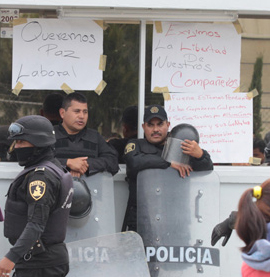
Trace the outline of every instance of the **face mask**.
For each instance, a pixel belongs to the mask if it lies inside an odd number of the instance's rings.
[[[35,147],[25,147],[21,148],[15,148],[14,150],[17,157],[17,158],[19,165],[24,166],[29,162],[31,162],[32,158],[34,157]]]

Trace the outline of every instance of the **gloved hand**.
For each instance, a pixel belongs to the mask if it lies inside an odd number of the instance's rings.
[[[222,246],[225,246],[228,241],[230,237],[236,221],[237,212],[232,212],[228,218],[215,226],[212,232],[211,241],[211,245],[214,246],[218,240],[222,238],[224,235],[223,243],[222,241]]]

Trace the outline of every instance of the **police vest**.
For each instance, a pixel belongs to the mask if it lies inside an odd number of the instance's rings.
[[[162,148],[159,148],[154,145],[150,143],[145,139],[138,139],[134,141],[136,142],[136,148],[139,148],[139,152],[141,153],[154,155],[160,157],[162,153]],[[129,184],[134,183],[130,186],[134,186],[132,185],[137,183],[136,182],[137,175],[134,175],[134,171],[133,173],[128,166],[126,170],[127,172],[127,177]],[[131,161],[131,168],[134,168],[135,166],[133,163],[132,159]],[[144,157],[141,157],[143,164],[143,161]],[[168,162],[164,162],[165,165]],[[131,142],[133,142],[132,139]],[[151,168],[151,167],[152,166],[148,167]]]
[[[56,157],[61,159],[71,159],[79,157],[83,157],[86,156],[90,158],[97,158],[98,156],[98,134],[96,131],[89,129],[85,130],[85,134],[84,134],[80,137],[76,137],[74,141],[71,141],[69,137],[63,136],[63,134],[56,128],[55,127],[56,136],[57,140],[55,144],[55,147]]]
[[[147,154],[154,154],[158,156],[161,156],[162,152],[162,149],[157,147],[154,145],[150,143],[144,139],[140,139],[139,141],[138,139],[139,148],[140,146],[140,151]]]
[[[50,214],[45,229],[41,237],[42,242],[47,245],[51,244],[60,243],[64,241],[66,234],[66,229],[73,193],[73,183],[72,176],[67,171],[65,172],[52,162],[47,161],[37,165],[40,167],[44,167],[47,169],[59,178],[61,183],[59,196],[57,201],[57,205],[54,210]],[[4,233],[5,237],[9,238],[11,243],[14,244],[23,231],[27,223],[27,212],[28,206],[26,202],[20,201],[16,201],[13,196],[8,195],[5,208],[5,216]],[[11,185],[15,193],[19,188],[27,173],[37,168],[36,166],[24,169],[16,178]]]

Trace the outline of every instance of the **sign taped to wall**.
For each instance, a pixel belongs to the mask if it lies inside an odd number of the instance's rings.
[[[94,90],[98,85],[102,79],[102,72],[99,68],[100,57],[103,53],[103,29],[92,20],[82,19],[28,19],[20,24],[14,24],[13,37],[13,60],[12,89],[19,82],[23,83],[25,89],[41,89],[48,90],[61,89],[62,83],[68,83],[70,87],[75,90]]]
[[[153,27],[152,64],[152,79],[151,90],[153,91],[155,87],[168,87],[170,92],[195,92],[199,91],[208,92],[233,92],[240,84],[240,68],[241,46],[241,35],[239,35],[232,24],[187,23],[173,22],[162,22],[163,33],[158,32]]]
[[[208,151],[214,163],[248,163],[249,159],[253,155],[252,151],[253,147],[253,100],[247,97],[247,93],[185,93],[171,93],[171,100],[165,101],[165,108],[168,114],[168,119],[171,123],[171,128],[178,124],[185,123],[191,124],[198,130],[200,137],[200,147]]]

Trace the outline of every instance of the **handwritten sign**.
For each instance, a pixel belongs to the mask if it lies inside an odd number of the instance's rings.
[[[99,70],[100,55],[103,55],[103,30],[94,22],[90,20],[68,19],[70,20],[50,19],[27,19],[23,24],[15,25],[13,33],[13,64],[12,85],[13,89],[19,81],[24,84],[24,89],[48,89],[46,90],[60,89],[61,85],[65,83],[74,90],[94,90],[98,85],[102,79],[102,70]]]
[[[214,163],[248,163],[249,158],[253,156],[252,150],[253,148],[253,101],[247,97],[247,93],[230,93],[226,94],[222,93],[171,93],[171,100],[165,102],[165,108],[168,114],[168,118],[172,127],[181,123],[187,123],[192,125],[198,130],[200,137],[200,147],[208,151]]]
[[[163,33],[158,33],[154,27],[153,29],[152,68],[152,92],[157,87],[168,87],[170,92],[197,92],[201,91],[208,92],[232,92],[239,87],[240,81],[240,64],[241,42],[241,35],[238,34],[232,24],[182,23],[162,22]]]

